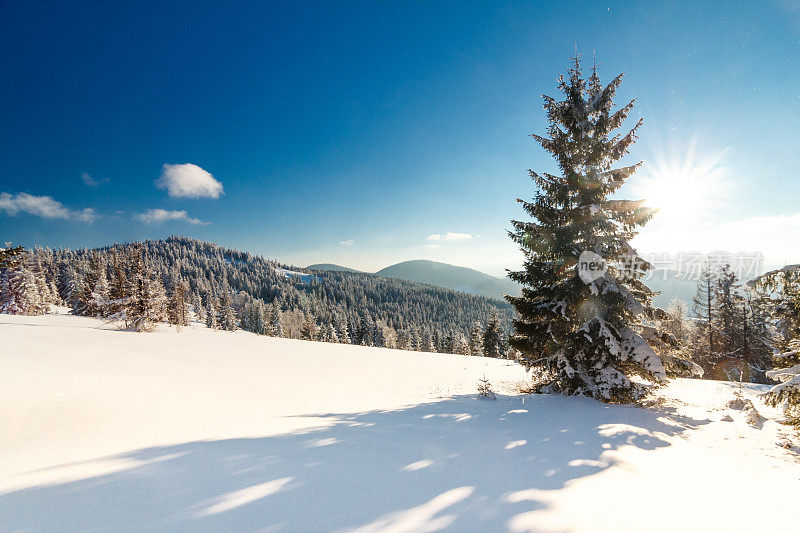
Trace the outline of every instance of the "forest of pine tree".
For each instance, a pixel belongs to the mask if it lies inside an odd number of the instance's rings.
[[[508,351],[472,347],[466,340],[474,335],[475,326],[482,332],[489,319],[501,345],[510,328],[511,308],[504,302],[406,281],[358,273],[342,272],[316,272],[312,275],[286,275],[292,268],[257,256],[182,237],[172,237],[165,240],[112,246],[95,250],[63,250],[6,251],[7,265],[2,270],[4,312],[19,314],[45,313],[48,305],[66,305],[75,315],[96,316],[136,331],[151,331],[159,321],[183,327],[195,320],[213,329],[232,331],[240,328],[264,335],[435,352],[498,356]]]

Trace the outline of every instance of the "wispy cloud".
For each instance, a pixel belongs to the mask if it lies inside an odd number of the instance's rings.
[[[148,224],[158,224],[171,221],[180,221],[195,225],[207,225],[211,222],[205,222],[193,217],[189,217],[185,210],[179,210],[150,209],[142,213],[137,214],[133,217],[139,221]]]
[[[351,238],[351,239],[346,240],[339,243],[340,245],[349,246],[355,245],[354,244],[354,239]]]
[[[426,241],[433,242],[443,242],[464,241],[468,240],[473,239],[473,235],[465,233],[448,232],[444,234],[433,234],[426,237]]]
[[[102,184],[110,181],[109,178],[96,179],[87,173],[83,172],[85,173],[81,173],[81,179],[84,185],[91,187],[97,187]]]
[[[154,182],[157,188],[167,190],[170,197],[181,198],[218,198],[223,192],[223,185],[210,173],[198,166],[190,163],[183,164],[163,164],[161,176]]]
[[[81,210],[72,210],[66,207],[61,203],[49,196],[38,196],[25,193],[11,194],[3,192],[0,196],[0,210],[10,216],[15,216],[19,214],[26,214],[43,218],[73,220],[89,223],[93,222],[98,216],[93,209],[89,208]]]
[[[427,248],[436,249],[434,248],[438,248],[441,246],[438,244],[430,243],[425,245]]]

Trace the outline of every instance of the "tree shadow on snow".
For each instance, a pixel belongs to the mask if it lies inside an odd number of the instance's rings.
[[[112,458],[133,461],[131,468],[67,483],[39,486],[0,495],[0,521],[4,530],[83,530],[87,529],[238,530],[336,531],[360,528],[364,531],[431,531],[451,527],[456,530],[505,530],[514,516],[544,508],[545,504],[529,494],[563,488],[568,481],[600,472],[613,464],[606,453],[626,445],[649,451],[669,445],[668,439],[707,423],[665,411],[606,405],[584,398],[538,395],[522,397],[500,397],[497,401],[479,400],[470,395],[389,411],[322,415],[333,423],[327,427],[268,437],[189,442],[178,445],[143,449]]]

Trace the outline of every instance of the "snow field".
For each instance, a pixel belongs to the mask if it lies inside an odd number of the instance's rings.
[[[677,379],[660,393],[662,401],[652,409],[601,404],[587,398],[515,394],[515,387],[526,377],[521,367],[505,361],[270,338],[190,327],[178,332],[165,326],[150,334],[115,331],[96,319],[58,315],[32,317],[0,315],[0,531],[82,530],[452,531],[555,531],[794,530],[799,519],[800,465],[794,452],[779,445],[794,437],[756,397],[763,387]],[[737,390],[752,400],[766,420],[753,428],[741,411],[726,406]],[[485,375],[499,394],[497,401],[476,399],[478,380]]]

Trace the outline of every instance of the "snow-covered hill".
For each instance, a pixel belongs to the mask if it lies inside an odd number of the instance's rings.
[[[751,427],[741,411],[725,407],[739,387],[731,383],[678,380],[663,390],[661,406],[651,409],[603,405],[588,399],[515,394],[516,385],[526,377],[520,367],[505,361],[260,337],[246,332],[228,333],[193,327],[142,334],[110,330],[95,319],[58,315],[27,317],[0,315],[0,530],[107,530],[430,531],[491,531],[794,530],[800,517],[796,499],[800,486],[800,466],[792,450],[781,447],[790,432],[769,418]],[[485,375],[501,394],[496,401],[476,399],[477,380]],[[746,386],[741,393],[754,400],[759,387]],[[756,406],[765,416],[776,416],[756,400]]]

